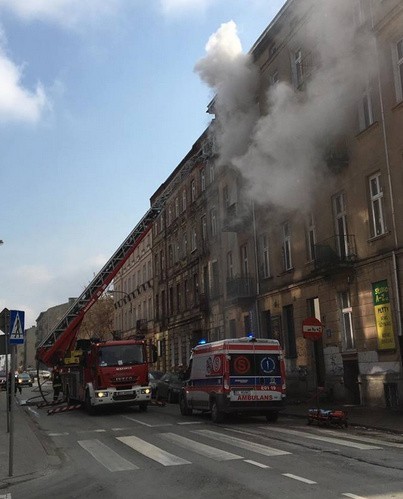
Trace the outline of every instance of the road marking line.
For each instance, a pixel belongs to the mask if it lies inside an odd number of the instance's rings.
[[[136,423],[143,424],[141,425],[147,426],[150,428],[158,428],[161,426],[172,426],[172,424],[171,423],[161,424],[152,424],[146,423],[143,421],[141,421],[138,419],[131,418],[130,416],[123,416],[124,418],[129,419],[131,420],[129,421],[133,421]]]
[[[48,433],[48,436],[52,437],[63,436],[69,435],[69,433],[67,432],[63,432],[65,433]]]
[[[117,441],[118,440],[127,445],[138,452],[151,459],[158,462],[164,466],[170,466],[187,464],[191,464],[191,462],[174,455],[163,450],[158,447],[147,442],[137,437],[133,436],[127,436],[125,437],[117,437]]]
[[[341,495],[348,497],[352,499],[367,499],[366,497],[360,496],[354,494],[348,493],[344,493]]]
[[[239,459],[243,459],[243,457],[226,451],[215,448],[197,441],[192,440],[174,433],[160,433],[159,436],[163,439],[174,444],[179,446],[185,449],[193,451],[208,458],[218,461],[223,461]]]
[[[248,463],[255,466],[262,468],[270,468],[270,466],[265,465],[261,463],[251,460],[244,460],[244,462]]]
[[[111,428],[112,431],[122,431],[129,430],[129,428],[125,427],[118,427],[116,428]]]
[[[403,448],[403,443],[384,441],[380,439],[362,436],[351,435],[343,432],[341,433],[331,430],[325,430],[327,434],[335,435],[335,436],[339,435],[344,436],[353,440],[356,440],[371,443],[377,444],[385,446],[399,448]]]
[[[123,458],[118,454],[114,451],[98,440],[83,440],[78,442],[79,445],[93,456],[99,463],[112,472],[120,471],[133,470],[139,469],[137,466]]]
[[[268,456],[274,456],[285,455],[290,454],[290,452],[284,451],[266,446],[261,444],[251,442],[241,439],[227,435],[208,430],[195,430],[192,432],[200,435],[241,448],[257,453],[262,454]]]
[[[189,422],[179,422],[176,424],[181,425],[186,425],[199,424],[203,424],[203,422],[201,421],[191,421]]]
[[[292,474],[288,473],[284,473],[283,476],[296,480],[309,484],[317,484],[317,482]]]
[[[100,433],[102,432],[106,432],[108,430],[102,429],[96,429],[92,431]]]
[[[336,438],[322,436],[311,434],[307,432],[303,432],[289,429],[273,428],[275,427],[270,426],[270,428],[264,427],[259,428],[272,432],[284,433],[289,435],[293,435],[309,439],[321,441],[354,448],[362,450],[368,450],[381,449],[381,447],[370,445],[365,444],[361,444],[349,441]]]
[[[172,424],[160,424],[154,425],[147,423],[144,422],[128,416],[122,416],[125,418],[140,424],[151,428],[155,427],[159,427],[172,426]]]

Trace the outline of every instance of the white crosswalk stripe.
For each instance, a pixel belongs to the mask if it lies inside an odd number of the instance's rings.
[[[255,443],[235,437],[228,435],[209,430],[195,430],[191,432],[197,434],[198,434],[217,441],[225,443],[247,450],[260,454],[267,456],[273,456],[286,455],[291,453],[286,451],[285,451],[266,446],[261,444]]]
[[[117,437],[117,441],[118,440],[127,445],[136,451],[153,460],[165,466],[173,466],[178,465],[191,464],[191,462],[165,451],[154,445],[147,442],[146,441],[134,436],[126,436],[124,437]]]
[[[186,449],[190,450],[211,459],[218,461],[223,461],[239,459],[243,459],[243,457],[202,443],[173,433],[162,433],[158,435],[163,439],[174,444]]]
[[[259,427],[263,430],[271,432],[283,433],[287,435],[292,435],[304,438],[330,443],[354,448],[362,450],[368,450],[381,449],[381,447],[362,443],[345,440],[339,438],[327,437],[324,435],[318,435],[300,431],[283,428],[280,428],[271,426],[269,430],[267,427]]]
[[[117,453],[104,444],[100,441],[96,439],[92,440],[86,440],[78,441],[79,445],[88,452],[101,464],[111,472],[133,470],[139,469],[136,465],[123,458]]]

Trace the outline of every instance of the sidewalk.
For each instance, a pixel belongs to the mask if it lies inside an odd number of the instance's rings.
[[[8,485],[32,479],[45,474],[50,468],[60,463],[59,458],[52,452],[51,448],[46,446],[46,440],[41,436],[33,418],[25,411],[29,410],[19,405],[20,399],[24,399],[24,395],[16,395],[16,402],[13,407],[14,427],[14,434],[13,471],[12,476],[9,476],[9,445],[10,435],[7,431],[7,395],[5,390],[0,391],[0,496],[2,490],[7,488]]]
[[[347,412],[349,425],[358,426],[392,432],[403,436],[403,412],[379,407],[368,407],[320,402],[319,408],[324,409],[340,409]],[[307,419],[309,409],[316,408],[316,401],[311,401],[310,403],[297,401],[289,400],[285,408],[281,413],[282,415],[293,416]]]

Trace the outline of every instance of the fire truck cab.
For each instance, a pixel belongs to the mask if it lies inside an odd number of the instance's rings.
[[[265,415],[268,422],[275,422],[284,404],[285,398],[285,372],[283,354],[278,340],[248,338],[228,339],[196,346],[193,350],[188,370],[185,376],[186,380],[180,396],[180,409],[182,415],[191,415],[194,409],[211,413],[213,423],[218,423],[223,421],[227,413],[247,413],[253,415]]]

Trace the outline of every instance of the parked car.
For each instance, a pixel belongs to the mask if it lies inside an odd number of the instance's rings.
[[[7,376],[6,371],[2,370],[1,372],[0,370],[0,388],[1,390],[5,390],[6,389],[7,381]]]
[[[182,388],[183,384],[182,376],[178,374],[174,373],[165,373],[156,383],[155,396],[157,399],[161,399],[166,400],[170,403],[174,402],[178,402],[180,393]]]
[[[152,398],[155,398],[155,392],[157,384],[157,382],[164,374],[163,372],[159,371],[149,371],[149,385],[151,388],[151,394]]]
[[[27,372],[22,372],[17,375],[16,380],[19,386],[27,386],[32,387],[33,385],[31,377]]]

